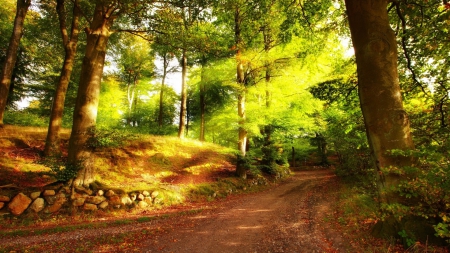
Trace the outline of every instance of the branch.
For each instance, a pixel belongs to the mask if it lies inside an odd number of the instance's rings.
[[[406,30],[406,21],[400,9],[400,7],[399,3],[395,3],[396,8],[396,12],[398,16],[401,21],[402,27],[402,31],[401,42],[404,55],[407,61],[407,67],[410,72],[411,72],[412,76],[413,82],[416,86],[420,86],[421,90],[423,91],[425,95],[429,95],[425,88],[417,79],[416,74],[412,67],[412,63],[407,47],[406,43],[407,41],[405,34]]]

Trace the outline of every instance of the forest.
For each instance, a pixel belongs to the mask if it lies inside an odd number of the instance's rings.
[[[92,154],[104,147],[115,147],[133,136],[146,135],[176,137],[182,140],[196,140],[232,149],[235,177],[243,179],[263,174],[280,178],[289,174],[289,169],[307,164],[313,155],[318,165],[333,168],[338,176],[353,181],[360,191],[369,192],[376,203],[379,222],[372,233],[400,237],[408,248],[420,237],[405,227],[411,221],[433,229],[434,235],[448,243],[450,239],[450,107],[450,3],[446,0],[198,0],[95,0],[4,0],[0,6],[0,128],[11,125],[47,128],[45,143],[41,156],[54,165],[57,179],[78,187],[89,188],[96,179],[96,157]],[[70,132],[68,143],[61,137],[68,128]],[[60,151],[65,144],[68,153]]]

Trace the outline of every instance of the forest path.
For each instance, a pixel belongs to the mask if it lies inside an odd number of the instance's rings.
[[[181,226],[166,234],[156,236],[147,240],[140,250],[144,252],[255,252],[346,252],[350,249],[339,233],[329,228],[324,220],[332,211],[332,205],[336,198],[335,189],[337,178],[331,170],[311,170],[307,171],[298,171],[279,186],[258,194],[246,196],[207,216],[198,215],[188,218]]]
[[[351,245],[346,242],[338,231],[334,231],[325,221],[326,217],[332,215],[332,206],[337,197],[336,193],[337,179],[332,170],[321,169],[317,170],[298,171],[279,185],[262,192],[254,193],[223,201],[216,205],[212,201],[210,207],[204,206],[200,212],[153,220],[148,222],[92,229],[83,229],[55,234],[18,237],[4,240],[0,239],[0,248],[7,247],[18,251],[37,252],[44,249],[52,249],[61,252],[192,252],[200,253],[209,252],[351,252]],[[135,240],[122,239],[128,235]]]

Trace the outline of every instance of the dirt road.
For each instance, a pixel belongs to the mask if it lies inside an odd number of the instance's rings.
[[[350,247],[339,233],[328,227],[324,220],[332,211],[332,204],[336,197],[334,193],[336,178],[331,170],[311,170],[309,171],[299,171],[293,176],[278,186],[260,193],[246,195],[223,203],[214,208],[193,214],[172,217],[165,219],[142,223],[106,228],[88,229],[77,231],[41,236],[22,237],[5,240],[0,239],[0,247],[5,246],[12,247],[16,250],[27,249],[32,251],[42,249],[41,246],[49,243],[48,247],[58,249],[58,252],[71,252],[75,251],[88,252],[194,252],[198,253],[207,252],[337,252],[352,252]],[[119,240],[115,243],[109,239],[136,233],[135,241]],[[55,240],[65,246],[57,247]],[[29,245],[42,245],[32,247]],[[108,242],[102,240],[108,238]]]

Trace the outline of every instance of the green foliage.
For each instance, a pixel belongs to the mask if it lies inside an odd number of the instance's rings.
[[[450,162],[450,158],[447,154],[443,154],[434,150],[427,150],[421,151],[417,150],[409,151],[402,151],[394,150],[392,154],[399,155],[405,155],[414,157],[417,162],[416,166],[399,168],[388,168],[385,172],[393,173],[401,175],[407,178],[400,182],[394,190],[406,200],[401,203],[394,203],[386,206],[385,208],[396,217],[401,218],[410,215],[422,217],[429,220],[434,223],[434,227],[436,231],[436,235],[450,240],[450,234],[448,230],[450,223]]]
[[[17,110],[6,110],[5,113],[4,123],[7,124],[23,126],[36,126],[47,127],[48,125],[48,118],[46,117],[41,116],[34,113],[30,112],[30,110],[25,110],[21,111]]]
[[[131,140],[137,138],[137,136],[126,131],[117,129],[107,129],[97,128],[93,129],[89,132],[90,137],[87,143],[88,147],[93,149],[100,148],[115,148],[120,147],[124,145],[126,141]]]
[[[53,156],[51,157],[45,157],[45,159],[41,160],[40,163],[50,168],[51,170],[51,176],[52,176],[57,180],[62,182],[66,182],[76,177],[77,173],[81,169],[82,163],[80,162],[76,164],[70,164],[65,161],[66,159],[62,157],[58,156]]]
[[[415,244],[416,240],[411,237],[410,236],[405,230],[403,230],[397,233],[401,236],[401,237],[405,243],[406,246],[409,247],[410,247]]]

